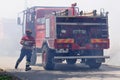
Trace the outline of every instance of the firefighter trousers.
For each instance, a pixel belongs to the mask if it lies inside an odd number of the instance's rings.
[[[16,63],[17,67],[21,61],[22,61],[25,56],[26,56],[26,67],[29,67],[31,61],[32,51],[33,50],[27,49],[22,48],[21,51],[21,53]]]

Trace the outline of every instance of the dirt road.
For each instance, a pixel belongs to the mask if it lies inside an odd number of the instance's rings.
[[[90,70],[86,65],[81,64],[81,65],[79,64],[73,65],[59,64],[57,65],[55,70],[53,71],[47,71],[42,68],[40,60],[42,59],[38,58],[37,64],[36,66],[32,66],[32,70],[27,72],[25,70],[24,72],[25,58],[20,65],[18,70],[15,70],[14,67],[15,62],[17,58],[18,57],[3,57],[1,58],[0,59],[0,67],[5,69],[7,71],[15,75],[24,80],[81,80],[79,79],[84,80],[120,80],[120,67],[116,66],[106,65],[108,64],[104,64],[99,68],[101,69],[94,69]]]

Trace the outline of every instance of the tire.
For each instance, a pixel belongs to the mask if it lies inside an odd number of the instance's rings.
[[[67,64],[75,64],[77,59],[66,59]]]
[[[99,58],[96,59],[87,59],[86,65],[87,64],[90,68],[95,69],[99,69],[102,63],[102,59],[101,62],[96,62]],[[103,50],[92,50],[88,53],[92,54],[88,56],[103,56]]]
[[[78,59],[66,59],[67,64],[75,64],[77,60]],[[75,52],[71,52],[67,54],[69,55],[67,56],[75,56],[77,55],[73,53]]]
[[[43,48],[42,53],[42,64],[44,69],[47,70],[53,70],[55,66],[53,59],[54,59],[54,52],[51,50],[45,45]]]
[[[32,53],[31,60],[31,65],[35,65],[36,63],[37,57],[36,53],[36,49],[34,49]]]
[[[87,65],[92,69],[99,69],[101,65],[101,63],[96,63],[96,60],[94,59],[90,59],[92,60],[89,60]]]

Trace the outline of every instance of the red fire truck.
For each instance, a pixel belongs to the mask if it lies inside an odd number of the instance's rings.
[[[18,19],[18,24],[22,24],[23,25],[23,32],[27,29],[31,29],[36,41],[36,47],[33,52],[34,52],[31,61],[32,59],[32,63],[35,64],[36,58],[36,53],[42,53],[42,64],[45,70],[50,70],[54,69],[56,64],[59,63],[63,63],[61,62],[66,61],[67,64],[75,64],[77,60],[78,59],[79,59],[78,63],[84,63],[90,67],[91,68],[98,68],[100,67],[102,62],[105,62],[105,58],[109,58],[109,56],[104,56],[104,49],[108,49],[110,44],[109,45],[108,17],[108,12],[105,12],[104,9],[100,9],[100,11],[101,12],[97,13],[97,10],[93,10],[93,11],[89,13],[85,13],[84,11],[80,11],[78,7],[76,7],[76,4],[72,4],[72,6],[70,7],[53,7],[39,6],[35,6],[23,11],[22,22],[19,20],[21,20],[19,16]]]

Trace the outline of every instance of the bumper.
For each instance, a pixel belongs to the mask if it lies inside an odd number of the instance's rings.
[[[102,58],[100,59],[110,58],[110,56],[55,56],[54,59],[95,59]]]

